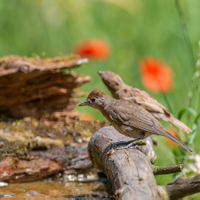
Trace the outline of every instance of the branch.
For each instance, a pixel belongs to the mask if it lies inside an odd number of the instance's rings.
[[[200,174],[192,178],[186,178],[180,177],[177,179],[172,183],[167,185],[168,186],[163,186],[167,193],[170,198],[170,199],[174,200],[175,199],[182,198],[186,196],[200,192]]]
[[[104,127],[98,130],[92,137],[88,145],[88,150],[90,159],[93,165],[98,169],[104,173],[112,184],[113,191],[117,199],[134,199],[176,199],[184,197],[195,193],[200,192],[200,174],[193,178],[178,178],[175,182],[170,184],[166,186],[158,186],[155,181],[154,174],[167,174],[172,173],[179,172],[183,169],[183,165],[179,165],[159,167],[155,166],[152,167],[151,163],[155,163],[156,155],[152,147],[153,147],[152,137],[149,137],[143,140],[147,144],[145,145],[139,146],[138,149],[126,149],[116,150],[112,149],[112,143],[123,141],[130,141],[131,137],[127,137],[121,134],[117,131],[111,126],[107,127]]]
[[[99,129],[92,137],[88,145],[89,156],[94,166],[101,171],[105,172],[104,173],[112,184],[113,191],[118,199],[137,199],[158,199],[157,188],[156,182],[152,172],[151,165],[150,161],[154,162],[156,158],[156,155],[152,147],[153,145],[152,138],[150,137],[146,138],[144,141],[147,145],[140,146],[136,149],[131,149],[113,150],[109,153],[111,149],[111,144],[116,142],[123,141],[130,141],[131,137],[127,137],[119,133],[111,126]]]
[[[181,165],[166,166],[156,166],[152,165],[152,168],[154,175],[171,174],[172,173],[181,172],[183,169],[183,164],[179,164]]]

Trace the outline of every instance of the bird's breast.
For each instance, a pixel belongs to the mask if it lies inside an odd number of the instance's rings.
[[[145,138],[149,136],[150,135],[152,134],[150,133],[149,133],[137,128],[128,126],[126,125],[121,125],[117,123],[113,122],[111,122],[112,126],[119,132],[124,135],[132,138],[138,138],[143,137]]]

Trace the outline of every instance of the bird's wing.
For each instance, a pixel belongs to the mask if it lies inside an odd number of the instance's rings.
[[[164,113],[164,110],[158,105],[153,102],[151,102],[146,99],[139,97],[124,97],[124,100],[132,101],[136,103],[146,109],[147,111],[152,112],[160,113]]]
[[[150,113],[143,108],[135,104],[125,103],[125,101],[123,101],[123,106],[117,106],[119,107],[112,106],[112,108],[110,110],[110,118],[114,121],[120,125],[125,125],[136,128],[153,133],[161,135],[163,135],[165,132],[166,131],[159,122],[159,121],[154,118]]]
[[[160,103],[155,99],[149,95],[149,94],[144,91],[134,87],[130,87],[128,90],[128,91],[130,90],[129,95],[125,95],[125,100],[130,100],[130,102],[132,97],[132,101],[133,101],[139,105],[140,105],[148,111],[151,112],[163,113],[164,114],[171,115],[171,113]],[[130,95],[132,92],[133,94],[134,95]]]

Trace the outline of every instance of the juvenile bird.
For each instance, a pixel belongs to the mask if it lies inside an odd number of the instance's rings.
[[[168,122],[174,125],[188,133],[192,132],[192,130],[182,122],[174,117],[164,106],[155,99],[149,95],[149,94],[142,90],[138,89],[139,88],[129,86],[124,83],[120,76],[110,71],[98,71],[99,75],[101,76],[102,80],[112,94],[114,98],[118,99],[125,100],[136,103],[144,108],[154,116],[157,120],[162,121]]]
[[[124,148],[127,148],[134,145],[138,141],[147,137],[151,135],[159,135],[164,136],[175,142],[182,147],[188,151],[192,153],[192,150],[179,140],[168,132],[165,129],[156,118],[147,111],[142,107],[135,103],[132,103],[128,101],[114,99],[104,92],[96,89],[91,92],[88,96],[85,102],[78,105],[81,106],[89,106],[93,108],[97,109],[103,114],[116,130],[125,135],[136,139],[129,142]]]

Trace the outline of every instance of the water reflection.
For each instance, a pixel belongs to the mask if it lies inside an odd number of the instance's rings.
[[[33,200],[36,199],[38,200],[43,199],[47,200],[52,199],[67,199],[71,200],[72,199],[76,200],[93,199],[113,199],[112,197],[113,193],[112,193],[110,184],[104,176],[96,174],[83,174],[73,175],[65,174],[59,178],[49,178],[42,181],[35,182],[29,183],[9,184],[8,187],[1,188],[0,192],[0,196],[6,199],[29,199]]]

